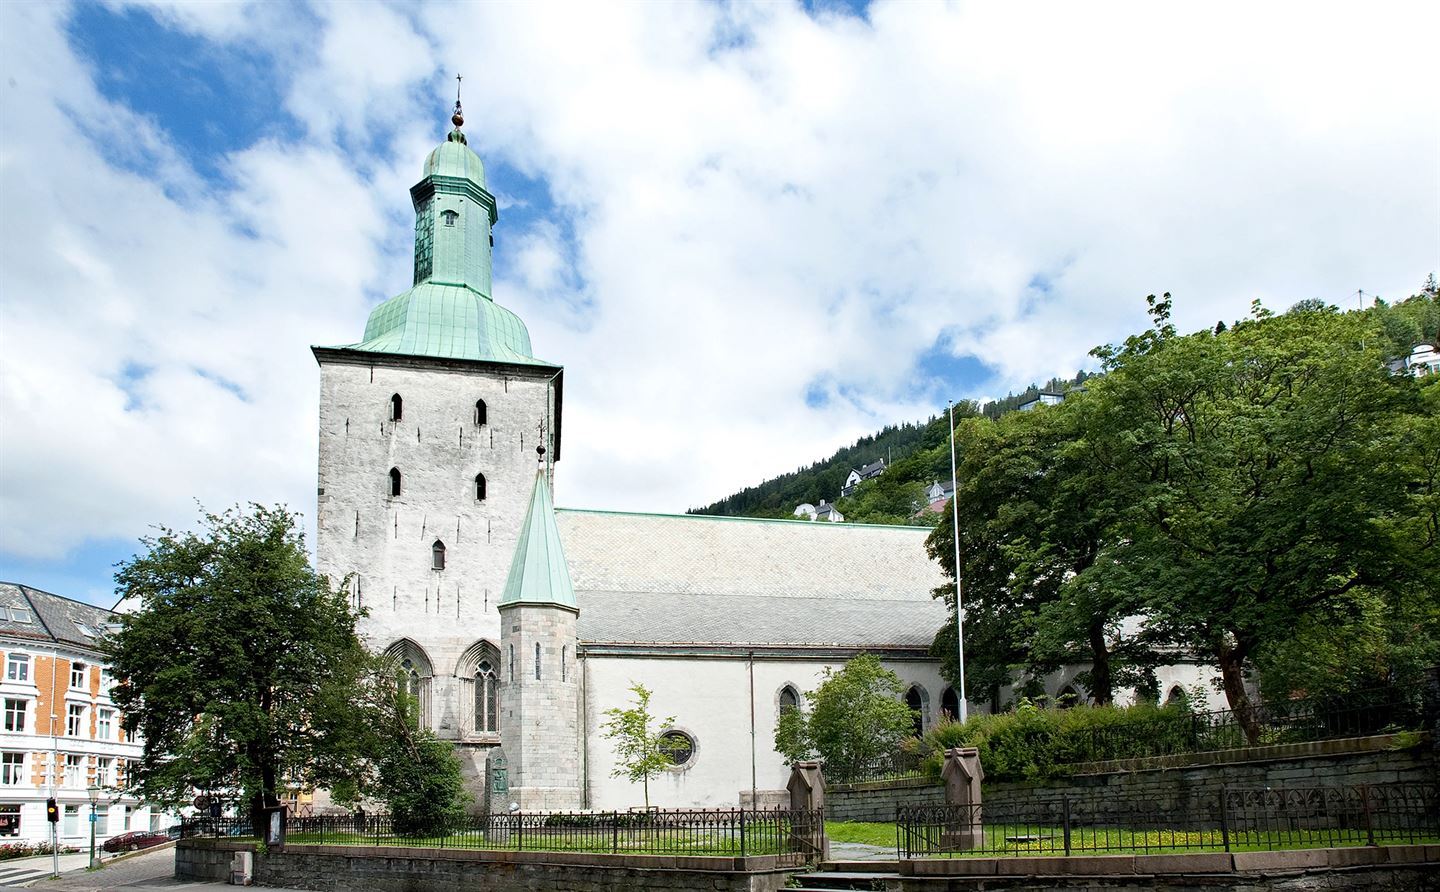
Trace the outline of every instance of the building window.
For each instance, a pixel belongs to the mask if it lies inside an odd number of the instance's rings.
[[[475,481],[475,489],[476,495],[475,497],[477,501],[482,501],[486,499],[486,480],[483,474],[476,474]]]
[[[78,737],[82,735],[85,706],[77,704],[70,704],[67,708],[67,713],[66,732],[67,736]]]
[[[954,688],[947,686],[942,693],[942,711],[946,717],[952,720],[958,720],[959,714],[959,705],[958,696]]]
[[[18,653],[10,653],[7,658],[6,678],[8,681],[25,682],[29,680],[30,660],[29,655]]]
[[[1081,699],[1080,694],[1073,686],[1067,685],[1056,695],[1056,704],[1059,709],[1068,709],[1073,707],[1079,703]]]
[[[785,685],[781,690],[779,696],[779,712],[782,716],[787,713],[799,709],[799,697],[798,693],[794,687],[790,685]]]
[[[102,692],[109,691],[113,684],[114,678],[111,670],[107,667],[101,667],[100,672],[100,683]]]
[[[685,766],[692,760],[695,749],[695,740],[684,732],[677,730],[669,730],[664,733],[661,738],[666,748],[666,754],[674,766]]]
[[[497,730],[497,682],[496,673],[489,659],[481,661],[478,665],[475,677],[475,730],[494,734]]]
[[[479,426],[487,424],[487,408],[485,400],[481,399],[476,401],[475,405],[474,420],[475,425]]]
[[[4,702],[4,730],[8,732],[23,732],[25,728],[25,723],[27,707],[27,700],[6,698]]]
[[[442,211],[441,216],[443,225],[447,227],[454,227],[460,214],[452,209]]]
[[[76,662],[71,664],[70,677],[70,687],[73,689],[79,689],[83,690],[87,688],[87,667],[85,663],[81,662]]]
[[[446,548],[441,540],[436,540],[432,546],[432,570],[444,570],[445,566]]]
[[[114,759],[109,757],[101,757],[97,759],[96,776],[96,784],[103,787],[115,787],[116,781],[114,763]]]
[[[111,740],[113,736],[113,723],[114,710],[107,708],[99,708],[97,716],[97,738],[103,740]]]
[[[62,786],[68,789],[82,789],[86,787],[86,782],[82,755],[69,754],[64,756],[63,777]]]
[[[567,681],[568,679],[567,657],[568,645],[562,645],[560,657],[561,678],[562,682]]]
[[[389,480],[390,496],[397,497],[401,495],[402,487],[402,476],[398,468],[392,468],[389,473]]]
[[[924,697],[919,685],[910,687],[905,696],[905,703],[912,711],[913,728],[915,736],[921,736],[924,731]]]
[[[7,752],[0,755],[0,785],[19,785],[24,783],[24,754]]]
[[[17,804],[0,805],[0,837],[19,837],[21,828],[21,806]]]
[[[534,673],[536,681],[541,679],[541,645],[537,642],[535,645],[535,656]]]
[[[1179,705],[1183,706],[1187,704],[1187,695],[1180,685],[1174,685],[1170,690],[1165,701],[1165,706]]]
[[[65,805],[63,812],[63,826],[62,835],[66,837],[75,837],[80,835],[80,814],[78,805]]]
[[[509,668],[509,677],[512,681],[516,680],[514,647],[513,644],[508,646]]]
[[[398,422],[402,420],[403,410],[403,402],[401,397],[398,393],[393,395],[390,400],[390,409],[389,420],[392,422]]]

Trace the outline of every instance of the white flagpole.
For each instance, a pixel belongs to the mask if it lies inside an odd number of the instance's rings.
[[[959,676],[959,721],[963,723],[968,719],[968,709],[965,684],[965,671],[963,637],[963,616],[961,570],[959,542],[958,511],[958,482],[954,428],[953,401],[947,401],[950,431],[950,445],[952,472],[952,494],[951,498],[954,548],[956,592],[956,621]]]

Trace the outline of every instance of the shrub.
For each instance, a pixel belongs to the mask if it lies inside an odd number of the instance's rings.
[[[916,746],[928,774],[939,776],[945,749],[960,746],[976,746],[988,780],[1033,780],[1065,775],[1075,763],[1194,751],[1200,742],[1196,737],[1203,728],[1185,707],[1143,704],[1127,707],[1078,706],[1070,709],[1041,709],[1024,699],[1013,712],[994,715],[974,715],[966,723],[942,722],[926,733]]]
[[[12,842],[0,844],[0,861],[33,856],[50,854],[53,846],[48,842]],[[59,850],[63,854],[73,853],[79,850],[69,846],[62,845]]]

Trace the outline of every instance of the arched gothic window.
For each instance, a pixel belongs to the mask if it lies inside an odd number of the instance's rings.
[[[482,501],[486,499],[486,479],[482,472],[475,476],[475,497],[477,501]]]
[[[481,399],[476,401],[475,405],[474,420],[475,425],[479,426],[487,424],[487,409],[485,400]]]
[[[423,649],[409,639],[401,639],[386,649],[385,655],[394,671],[398,691],[407,695],[413,701],[410,705],[413,720],[421,727],[428,727],[430,711],[429,695],[432,672],[430,661]]]
[[[924,696],[918,685],[912,685],[905,695],[905,704],[913,711],[912,718],[915,736],[921,736],[924,731]]]
[[[781,690],[779,694],[779,713],[783,715],[791,711],[799,709],[800,702],[798,693],[794,687],[790,685],[785,685]]]
[[[1056,705],[1062,709],[1068,709],[1076,705],[1080,702],[1080,695],[1073,686],[1067,685],[1058,692],[1056,696]]]
[[[958,720],[960,715],[958,695],[954,688],[947,686],[942,693],[942,712],[949,718],[953,720]]]
[[[437,539],[432,546],[432,569],[437,570],[444,570],[445,566],[446,548],[442,541]]]
[[[1182,705],[1186,703],[1187,699],[1186,693],[1178,684],[1171,688],[1165,701],[1165,705],[1169,706],[1178,704]]]
[[[479,732],[496,733],[498,729],[497,714],[498,710],[497,695],[498,681],[494,667],[489,659],[482,659],[478,664],[475,676],[474,704],[475,730]]]
[[[406,710],[410,712],[412,722],[418,726],[421,722],[421,684],[420,675],[412,660],[407,658],[401,662],[397,676],[397,684],[401,692],[409,696],[409,701],[405,706]]]
[[[392,468],[389,473],[390,495],[394,497],[400,496],[402,492],[402,475],[398,468]]]
[[[401,397],[398,393],[393,395],[390,400],[390,413],[389,420],[396,423],[402,419],[403,407],[403,402]]]

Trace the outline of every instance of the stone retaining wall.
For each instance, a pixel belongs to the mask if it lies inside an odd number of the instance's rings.
[[[255,856],[255,885],[312,890],[359,889],[376,892],[510,892],[541,889],[551,892],[621,892],[625,890],[713,890],[717,892],[779,892],[797,869],[778,856],[755,856],[744,858],[619,855],[586,853],[455,850],[391,847],[289,845]],[[224,881],[233,852],[253,847],[244,843],[210,839],[181,841],[177,849],[176,878]]]
[[[1392,748],[1415,739],[1386,735],[1242,749],[1076,766],[1076,775],[1043,782],[1005,782],[984,784],[984,803],[989,806],[1027,808],[1060,801],[1061,797],[1102,797],[1119,803],[1126,799],[1170,801],[1217,793],[1222,785],[1238,789],[1285,788],[1405,783],[1431,784],[1440,780],[1440,764],[1431,734],[1424,733],[1419,744],[1402,750]],[[907,779],[902,781],[836,785],[826,790],[826,817],[840,821],[893,821],[896,805],[944,805],[944,790],[937,780]]]
[[[1290,851],[1058,857],[955,858],[913,859],[899,861],[902,892],[939,892],[1004,889],[1019,892],[1067,888],[1116,892],[1163,889],[1169,892],[1206,892],[1339,889],[1388,890],[1395,889],[1440,890],[1440,846],[1404,845]]]

